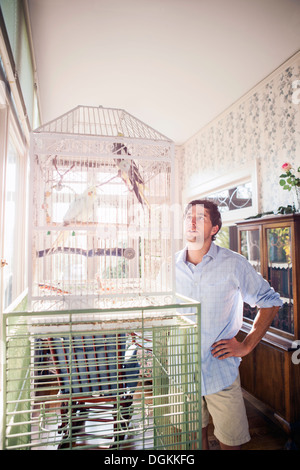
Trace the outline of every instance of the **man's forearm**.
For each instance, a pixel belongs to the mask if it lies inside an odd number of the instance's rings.
[[[261,340],[266,333],[278,311],[280,307],[273,307],[267,308],[261,308],[258,312],[254,320],[253,325],[251,330],[243,341],[243,345],[245,346],[248,351],[247,353],[251,352],[257,345]]]

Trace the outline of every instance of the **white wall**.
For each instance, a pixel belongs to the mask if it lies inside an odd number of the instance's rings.
[[[179,173],[179,185],[184,193],[188,192],[193,193],[201,192],[201,186],[210,181],[213,189],[213,181],[223,175],[227,176],[250,166],[255,159],[257,160],[258,206],[260,212],[277,211],[279,206],[285,206],[294,202],[293,195],[279,186],[279,176],[282,172],[281,165],[287,161],[291,163],[296,167],[300,166],[300,51],[290,59],[228,109],[186,142],[177,152],[181,167]]]

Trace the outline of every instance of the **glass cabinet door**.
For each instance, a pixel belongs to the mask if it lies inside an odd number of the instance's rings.
[[[284,303],[280,309],[272,324],[272,326],[282,331],[293,334],[294,330],[293,286],[292,283],[292,246],[291,227],[287,226],[286,227],[268,228],[266,230],[267,258],[268,280],[275,291],[279,293]]]
[[[260,247],[260,229],[254,229],[252,230],[241,230],[241,254],[247,258],[249,262],[250,262],[257,272],[261,272],[261,264],[260,260],[261,256]]]
[[[261,261],[260,238],[260,229],[250,229],[248,230],[243,230],[240,232],[241,254],[247,258],[257,272],[261,272]],[[248,304],[244,302],[244,309],[243,313],[244,317],[253,320],[257,313],[257,307],[252,307]]]

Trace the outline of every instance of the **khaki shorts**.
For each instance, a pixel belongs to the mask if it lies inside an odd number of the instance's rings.
[[[209,415],[211,415],[214,426],[214,433],[216,438],[225,445],[234,446],[242,445],[250,440],[248,421],[244,401],[240,384],[239,374],[237,378],[232,385],[216,393],[202,397],[202,428],[208,426],[209,422]]]

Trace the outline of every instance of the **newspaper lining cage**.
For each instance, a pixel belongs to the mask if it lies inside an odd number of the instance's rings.
[[[28,311],[4,314],[4,352],[5,374],[3,448],[68,448],[167,449],[199,449],[201,444],[200,369],[200,303],[177,297],[175,290],[173,256],[173,222],[174,182],[173,171],[174,143],[123,110],[80,106],[73,110],[34,131],[31,142],[31,190],[29,240],[30,246]]]
[[[172,141],[123,110],[99,107],[79,106],[68,113],[34,131],[31,148],[31,178],[32,198],[29,239],[32,256],[29,274],[29,303],[33,310],[45,309],[47,300],[50,308],[77,308],[114,306],[117,300],[119,306],[128,299],[143,297],[143,302],[147,303],[148,296],[160,294],[174,294],[173,269],[173,221],[172,217],[174,145]]]

